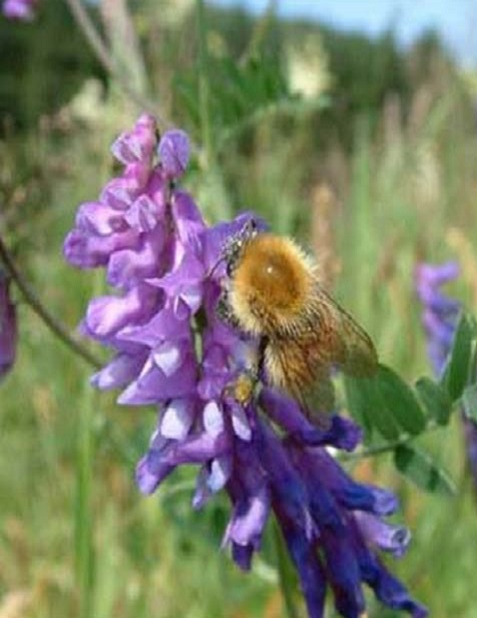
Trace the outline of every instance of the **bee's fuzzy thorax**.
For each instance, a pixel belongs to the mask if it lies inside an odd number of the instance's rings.
[[[230,301],[235,315],[245,331],[258,335],[274,332],[278,328],[286,328],[287,322],[292,322],[303,309],[312,291],[316,267],[313,261],[291,239],[279,237],[269,234],[261,234],[248,241],[235,271],[231,288]]]

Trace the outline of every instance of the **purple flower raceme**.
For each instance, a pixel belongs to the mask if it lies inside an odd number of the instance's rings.
[[[423,306],[423,323],[427,337],[428,355],[436,377],[440,377],[444,371],[447,359],[451,349],[461,307],[461,303],[457,300],[447,296],[441,291],[442,286],[457,279],[460,271],[458,263],[451,261],[439,265],[426,263],[419,264],[416,269],[415,278],[417,295]],[[475,489],[477,492],[477,424],[463,415],[463,420],[469,467],[472,475]]]
[[[2,11],[6,18],[24,21],[30,21],[34,18],[37,5],[39,0],[4,0],[2,7]]]
[[[17,339],[17,329],[16,308],[10,299],[9,290],[9,281],[0,269],[0,378],[4,376],[13,366],[15,360]]]
[[[423,306],[422,322],[427,336],[427,346],[429,358],[436,376],[440,376],[444,370],[447,357],[451,348],[461,306],[458,301],[445,295],[441,289],[443,285],[456,279],[459,275],[459,265],[455,262],[451,261],[438,265],[423,263],[417,265],[415,273],[415,282],[417,295]]]
[[[426,616],[426,610],[410,598],[405,588],[387,570],[378,557],[379,550],[400,556],[410,540],[406,528],[386,523],[383,518],[397,510],[395,495],[381,488],[355,483],[328,452],[326,446],[352,451],[362,437],[359,428],[349,420],[334,414],[327,431],[313,426],[294,401],[264,385],[259,396],[243,400],[237,397],[235,387],[246,373],[257,345],[219,320],[216,309],[226,268],[220,260],[225,242],[253,218],[260,229],[264,223],[250,213],[238,216],[234,221],[207,227],[192,197],[176,184],[188,164],[189,150],[187,135],[177,130],[166,132],[157,144],[155,120],[143,114],[131,131],[120,136],[113,145],[113,155],[125,166],[121,175],[107,183],[98,200],[80,205],[75,226],[65,241],[65,256],[70,263],[81,268],[104,267],[114,294],[92,299],[81,327],[84,333],[114,350],[113,360],[93,377],[93,384],[102,389],[123,388],[118,400],[121,404],[158,406],[157,426],[147,451],[137,467],[137,482],[141,491],[149,495],[179,466],[192,463],[199,467],[192,504],[199,509],[217,492],[224,489],[231,501],[231,515],[223,540],[239,567],[248,571],[255,551],[259,550],[266,522],[273,511],[298,573],[310,618],[323,617],[326,590],[331,587],[338,611],[347,618],[356,618],[366,610],[361,583],[367,583],[381,601],[393,608],[405,610],[416,618]]]

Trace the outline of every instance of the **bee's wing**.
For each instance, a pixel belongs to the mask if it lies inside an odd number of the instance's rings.
[[[372,376],[378,367],[377,355],[370,337],[340,305],[334,301],[322,287],[317,284],[311,300],[295,319],[267,339],[264,351],[264,364],[267,375],[272,385],[284,389],[305,406],[307,393],[311,395],[322,410],[332,410],[334,406],[334,397],[330,374],[331,367],[338,367],[348,374],[358,377]]]
[[[317,323],[315,333],[316,339],[316,345],[322,349],[321,355],[326,357],[326,362],[332,365],[336,365],[346,373],[358,377],[371,376],[377,369],[378,363],[377,354],[372,341],[364,329],[358,325],[354,318],[335,301],[320,285],[316,284],[313,303],[313,321]]]

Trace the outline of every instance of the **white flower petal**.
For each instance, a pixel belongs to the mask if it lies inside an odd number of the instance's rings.
[[[190,401],[183,399],[176,399],[171,401],[171,402],[165,410],[161,422],[161,435],[170,439],[180,440],[185,438],[189,431],[193,421],[193,406]]]
[[[197,311],[201,304],[202,298],[202,291],[200,287],[196,286],[189,288],[181,294],[182,299],[187,305],[193,313]]]
[[[156,348],[153,353],[153,358],[155,363],[162,371],[168,377],[174,374],[180,366],[182,361],[182,352],[180,347],[176,342],[167,341]]]
[[[223,488],[227,482],[230,476],[232,467],[231,458],[227,456],[223,457],[217,458],[212,461],[210,473],[207,481],[207,485],[212,492],[217,492]]]
[[[242,407],[238,406],[233,406],[231,416],[233,429],[235,434],[241,439],[245,441],[250,441],[252,434],[251,429],[244,411]]]
[[[223,414],[216,401],[211,400],[204,406],[203,416],[204,428],[211,436],[215,437],[222,433],[224,429],[224,423]]]
[[[202,508],[208,501],[212,496],[212,492],[208,486],[207,481],[209,476],[209,472],[207,466],[203,466],[197,476],[196,485],[196,489],[193,497],[192,504],[193,508],[198,510]]]

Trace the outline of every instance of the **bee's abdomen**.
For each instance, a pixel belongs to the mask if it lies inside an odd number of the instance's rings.
[[[265,369],[271,385],[279,387],[291,392],[297,389],[307,390],[313,383],[315,379],[315,374],[313,364],[309,362],[306,354],[303,349],[292,340],[286,342],[274,340],[270,340],[265,351]]]

